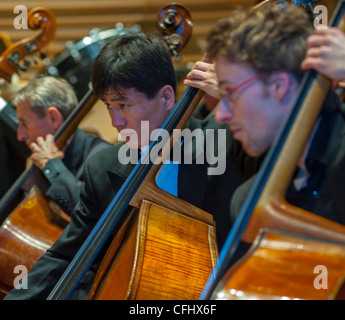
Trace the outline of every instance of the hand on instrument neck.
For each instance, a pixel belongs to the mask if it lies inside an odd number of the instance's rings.
[[[43,170],[44,167],[49,160],[56,158],[60,158],[62,159],[64,155],[64,153],[58,149],[56,145],[54,140],[54,136],[50,134],[48,134],[45,139],[42,137],[38,137],[35,142],[31,143],[30,146],[29,146],[32,152],[31,159],[32,161],[39,169]]]

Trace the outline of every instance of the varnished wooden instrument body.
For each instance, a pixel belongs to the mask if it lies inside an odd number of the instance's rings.
[[[304,299],[313,300],[344,299],[344,288],[345,268],[344,264],[345,254],[344,243],[338,243],[300,235],[269,230],[262,230],[249,250],[224,276],[224,288],[217,295],[218,299],[236,300],[245,299],[276,300],[295,300]]]
[[[20,203],[11,215],[4,222],[0,228],[0,246],[1,250],[0,269],[1,280],[0,285],[0,297],[2,298],[13,288],[14,280],[18,275],[14,273],[15,266],[24,266],[28,272],[38,259],[58,238],[68,221],[62,217],[54,214],[49,207],[47,201],[42,193],[35,186],[29,193],[22,203]]]
[[[211,225],[156,204],[144,200],[139,212],[133,211],[116,235],[100,267],[90,295],[90,299],[132,300],[197,299],[217,259],[217,248],[215,236],[215,226]]]

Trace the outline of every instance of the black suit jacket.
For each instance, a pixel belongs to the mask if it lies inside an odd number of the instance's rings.
[[[67,147],[63,159],[55,159],[49,160],[43,169],[43,173],[49,182],[49,186],[45,193],[47,197],[57,203],[65,213],[70,214],[76,204],[79,200],[82,183],[81,181],[85,162],[96,153],[109,147],[111,144],[94,135],[88,134],[78,129],[75,132],[71,141]]]

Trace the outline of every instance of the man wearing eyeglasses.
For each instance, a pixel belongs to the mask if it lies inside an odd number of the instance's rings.
[[[234,145],[237,140],[247,155],[254,157],[263,156],[269,150],[293,107],[305,71],[300,66],[305,57],[307,49],[307,38],[313,34],[315,30],[307,14],[301,9],[291,6],[282,11],[275,5],[267,5],[249,12],[236,12],[231,17],[221,20],[208,35],[207,55],[215,64],[197,63],[188,76],[185,84],[198,87],[221,99],[216,109],[216,120],[220,123],[226,123],[233,133]],[[345,212],[343,202],[345,174],[344,134],[345,128],[339,97],[332,92],[327,99],[308,145],[296,168],[296,174],[287,191],[286,200],[294,205],[345,225]],[[254,176],[239,187],[232,198],[230,211],[232,218],[236,218],[256,177]],[[212,73],[216,75],[218,92],[215,88]],[[232,148],[228,152],[236,158],[236,150]]]

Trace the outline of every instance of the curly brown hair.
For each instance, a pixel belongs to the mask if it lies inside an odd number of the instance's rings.
[[[293,74],[298,82],[301,80],[304,73],[301,69],[300,66],[306,52],[307,46],[306,40],[308,36],[314,32],[313,25],[307,13],[302,9],[295,6],[291,5],[283,10],[280,7],[273,4],[269,4],[247,11],[234,11],[230,17],[220,20],[208,35],[207,42],[207,54],[210,59],[214,59],[219,56],[226,58],[229,62],[242,63],[253,69],[256,73],[269,74],[275,71],[284,71]]]

